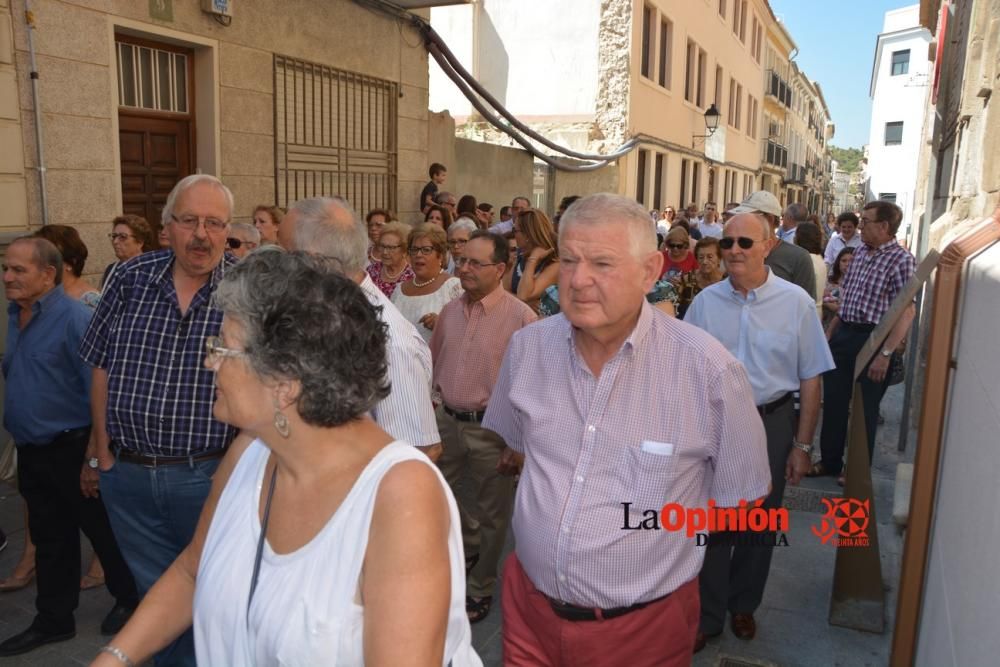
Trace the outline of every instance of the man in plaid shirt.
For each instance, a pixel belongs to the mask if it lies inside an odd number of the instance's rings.
[[[855,253],[842,285],[842,302],[839,314],[830,323],[827,333],[836,368],[823,374],[824,401],[821,437],[822,461],[813,467],[810,476],[837,475],[842,470],[847,428],[847,417],[854,387],[853,373],[857,356],[871,333],[886,313],[895,298],[914,274],[915,262],[914,256],[897,242],[895,236],[901,221],[902,211],[896,204],[884,201],[872,201],[865,206],[860,221],[859,231],[863,244]],[[889,362],[893,353],[903,341],[915,315],[915,308],[911,303],[890,332],[879,353],[870,363],[860,378],[864,407],[870,465],[872,460],[880,403],[887,387]]]
[[[81,489],[86,496],[101,493],[122,552],[143,595],[190,542],[210,487],[212,476],[236,431],[213,418],[214,373],[203,364],[206,337],[219,335],[223,314],[211,305],[212,292],[236,258],[225,253],[227,233],[233,208],[233,195],[217,178],[207,175],[192,175],[181,180],[168,196],[161,216],[172,249],[143,254],[125,263],[109,281],[79,350],[83,359],[92,366],[92,409],[93,429],[81,477]],[[190,630],[156,656],[156,664],[195,665],[193,639]]]

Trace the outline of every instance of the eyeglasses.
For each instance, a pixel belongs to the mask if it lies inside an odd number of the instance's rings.
[[[109,233],[108,238],[113,241],[123,241],[130,238],[135,238],[131,235],[126,233]]]
[[[448,248],[464,247],[469,241],[465,239],[456,239],[447,242]]]
[[[684,243],[668,243],[667,246],[671,249],[679,250],[684,249],[689,247],[689,245]]]
[[[171,215],[172,220],[183,228],[189,231],[193,231],[198,228],[199,223],[203,223],[207,231],[212,232],[220,232],[226,229],[228,222],[212,217],[201,218],[195,215],[187,215],[179,216]]]
[[[382,252],[394,252],[400,249],[403,246],[400,244],[391,245],[383,244],[379,244],[378,249]]]
[[[251,250],[256,248],[258,244],[250,241],[245,241],[232,237],[226,239],[226,244],[229,249],[238,249],[245,245]]]
[[[435,248],[432,246],[411,246],[408,250],[408,254],[411,256],[416,256],[420,255],[429,256],[435,252]]]
[[[745,250],[750,249],[753,245],[759,241],[745,237],[724,237],[719,240],[719,244],[722,249],[727,250],[731,249],[736,244],[738,244],[740,248]]]
[[[495,262],[489,263],[485,263],[475,259],[471,259],[464,257],[454,258],[455,267],[464,267],[467,263],[469,267],[474,270],[478,270],[488,266],[493,266],[499,264]]]
[[[223,359],[228,357],[232,358],[246,356],[245,351],[231,349],[224,346],[221,337],[217,336],[211,336],[206,338],[205,342],[206,352],[206,360],[209,365],[215,365],[221,362]]]

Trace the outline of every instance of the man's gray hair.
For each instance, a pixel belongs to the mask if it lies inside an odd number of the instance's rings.
[[[217,177],[207,174],[192,174],[182,179],[176,184],[167,197],[161,216],[163,227],[171,223],[177,199],[186,190],[200,183],[210,184],[220,190],[224,195],[228,210],[226,222],[232,217],[234,209],[234,199],[230,190]]]
[[[239,222],[230,224],[230,234],[237,236],[242,240],[254,243],[259,245],[261,240],[260,231],[254,225],[243,222]]]
[[[451,237],[453,232],[465,230],[469,231],[470,233],[479,228],[471,219],[464,217],[451,224],[448,229],[448,236]]]
[[[317,197],[300,200],[289,208],[297,214],[294,235],[294,249],[307,252],[327,258],[335,263],[337,269],[351,278],[364,270],[368,263],[368,239],[366,223],[360,219],[347,201],[339,197]]]
[[[55,270],[55,285],[61,285],[64,269],[64,260],[57,246],[45,238],[33,236],[22,236],[15,239],[10,245],[18,243],[24,243],[32,246],[32,261],[41,271],[52,266]]]
[[[783,216],[792,219],[798,224],[808,221],[809,213],[808,208],[803,204],[795,202],[788,205],[783,212]]]
[[[561,216],[559,228],[559,242],[561,246],[566,230],[577,224],[618,224],[627,226],[631,243],[631,252],[635,258],[639,259],[656,250],[657,246],[656,231],[648,212],[633,199],[612,193],[600,193],[581,198],[572,204]]]

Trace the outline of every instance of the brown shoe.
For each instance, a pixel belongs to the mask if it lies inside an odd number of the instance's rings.
[[[732,614],[731,624],[732,630],[737,639],[750,640],[755,637],[756,629],[756,624],[752,614],[740,614]]]
[[[705,648],[707,641],[711,638],[717,637],[722,633],[717,633],[709,635],[699,631],[696,636],[696,639],[694,644],[693,653],[696,654]]]

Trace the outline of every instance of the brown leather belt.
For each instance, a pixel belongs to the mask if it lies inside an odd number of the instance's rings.
[[[211,450],[188,456],[169,456],[145,455],[119,448],[116,453],[119,461],[136,464],[146,467],[155,468],[170,465],[188,464],[222,458],[227,450],[223,449]]]
[[[605,609],[580,607],[545,596],[554,613],[565,620],[572,621],[588,621],[605,620],[622,616],[641,609],[667,598],[671,594],[668,594],[655,599],[625,607]]]
[[[467,422],[481,422],[485,415],[485,410],[481,411],[458,411],[451,408],[446,405],[443,405],[444,411],[458,421]]]

